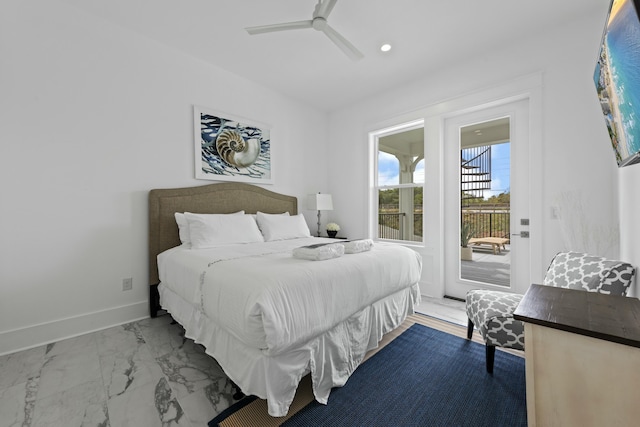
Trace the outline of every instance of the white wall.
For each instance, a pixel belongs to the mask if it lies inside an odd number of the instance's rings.
[[[636,285],[633,290],[632,295],[637,298],[640,297],[640,291],[637,286],[640,266],[640,222],[638,219],[638,212],[640,212],[640,192],[637,185],[640,181],[640,165],[637,164],[620,169],[619,174],[619,178],[620,188],[619,192],[620,222],[620,258],[630,263],[636,267]]]
[[[422,80],[395,89],[331,114],[329,141],[332,151],[341,154],[334,158],[335,169],[342,173],[330,175],[330,186],[334,194],[334,219],[343,225],[345,235],[360,236],[367,234],[368,151],[367,132],[391,123],[395,117],[397,123],[429,111],[446,110],[453,99],[472,98],[477,92],[488,92],[531,74],[542,73],[542,125],[541,134],[542,172],[535,184],[542,189],[542,206],[531,207],[539,210],[542,224],[531,224],[541,232],[540,253],[531,255],[540,259],[540,265],[531,272],[531,281],[539,283],[550,260],[555,253],[563,249],[585,250],[607,246],[563,237],[563,229],[574,227],[579,220],[610,231],[609,236],[614,235],[614,244],[603,250],[603,255],[617,256],[618,248],[615,220],[618,216],[616,166],[594,87],[592,77],[605,18],[607,5],[603,3],[603,10],[599,13],[580,16],[558,28],[542,28],[537,36],[521,40],[505,40],[505,44],[460,64],[441,66]],[[435,239],[436,244],[420,249],[424,256],[425,264],[421,291],[425,295],[441,296],[444,291],[441,272],[440,241]],[[432,233],[438,232],[441,206],[441,199],[425,194],[425,219]],[[437,144],[441,129],[426,128],[427,145]],[[551,218],[552,207],[562,208],[562,220]],[[430,120],[431,126],[439,122],[437,118]]]
[[[147,194],[150,189],[200,185],[212,182],[194,180],[192,105],[201,105],[272,125],[275,184],[265,188],[296,196],[311,228],[315,223],[314,212],[304,211],[304,195],[329,190],[325,167],[326,115],[264,88],[53,0],[28,1],[5,0],[0,19],[0,183],[2,187],[0,213],[0,354],[146,316],[147,316]],[[121,280],[133,276],[133,291],[121,291]]]

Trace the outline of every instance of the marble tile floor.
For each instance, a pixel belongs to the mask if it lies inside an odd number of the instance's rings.
[[[184,337],[184,330],[167,315],[152,319],[147,319],[0,357],[0,426],[49,427],[97,426],[101,427],[206,426],[207,422],[232,403],[234,391],[230,382],[214,359],[205,354],[203,347]]]
[[[72,427],[76,426],[117,427],[184,427],[206,426],[208,421],[234,402],[232,385],[215,360],[204,353],[203,347],[184,337],[184,330],[166,314],[154,319],[146,319],[0,357],[0,427]],[[455,300],[424,298],[416,311],[466,326],[464,303]]]

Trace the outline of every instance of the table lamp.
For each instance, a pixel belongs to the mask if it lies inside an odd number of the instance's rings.
[[[320,237],[321,217],[321,211],[323,210],[328,211],[333,210],[332,196],[330,194],[326,194],[317,193],[308,196],[308,209],[313,210],[317,210],[318,221],[317,226],[317,236]]]

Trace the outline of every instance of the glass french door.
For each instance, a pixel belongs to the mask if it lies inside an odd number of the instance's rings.
[[[444,191],[445,229],[444,233],[445,295],[463,299],[469,289],[500,289],[513,292],[524,292],[528,287],[530,249],[528,237],[529,205],[528,188],[529,182],[528,143],[528,100],[521,100],[452,117],[445,120],[444,157]]]

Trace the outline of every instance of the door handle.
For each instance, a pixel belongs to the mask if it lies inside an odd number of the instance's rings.
[[[524,238],[529,238],[530,236],[529,231],[521,231],[520,233],[512,234],[512,236],[518,236]]]

